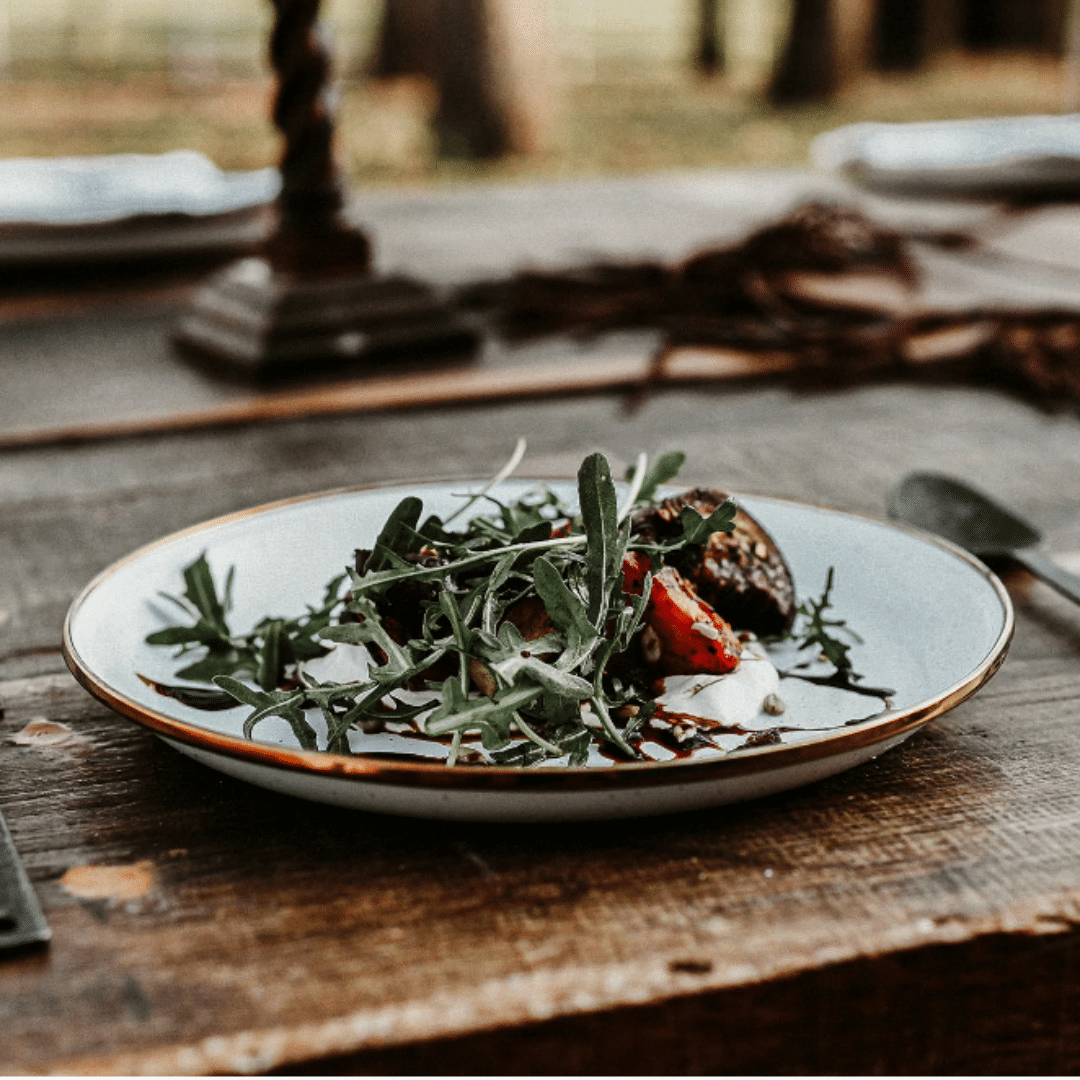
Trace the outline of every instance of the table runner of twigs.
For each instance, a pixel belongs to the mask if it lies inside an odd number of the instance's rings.
[[[847,385],[869,379],[911,377],[1003,384],[1051,407],[1080,403],[1080,276],[1076,283],[1076,302],[1037,306],[986,304],[943,310],[922,302],[922,270],[913,250],[919,245],[958,256],[960,266],[978,242],[963,233],[947,232],[909,236],[875,222],[853,208],[810,203],[731,246],[706,250],[683,262],[606,262],[559,271],[531,271],[457,290],[455,302],[509,343],[567,334],[587,339],[625,328],[659,330],[661,343],[653,355],[590,355],[588,350],[529,365],[458,362],[310,385],[257,388],[222,401],[164,415],[53,425],[0,433],[0,449],[325,415],[474,403],[605,391],[625,392],[631,405],[661,386],[779,375],[809,388]]]

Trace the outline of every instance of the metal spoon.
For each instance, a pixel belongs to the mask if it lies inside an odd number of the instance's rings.
[[[1042,553],[1032,548],[1042,540],[1039,532],[986,496],[955,479],[931,473],[914,473],[907,476],[889,496],[888,511],[890,516],[944,537],[983,559],[1006,558],[1014,561],[1073,601],[1080,603],[1080,577],[1065,571]]]

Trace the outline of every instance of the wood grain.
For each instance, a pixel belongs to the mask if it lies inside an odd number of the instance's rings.
[[[900,748],[855,771],[790,794],[707,813],[619,824],[516,828],[396,820],[309,804],[259,790],[206,770],[88,698],[63,669],[58,649],[64,610],[91,576],[140,545],[210,517],[302,492],[425,476],[487,475],[525,435],[535,474],[572,474],[584,453],[602,448],[618,473],[641,451],[686,450],[685,478],[880,514],[889,489],[913,468],[957,473],[1034,520],[1057,555],[1080,560],[1080,419],[1044,412],[994,389],[886,384],[807,394],[778,383],[664,387],[632,404],[622,392],[279,419],[237,427],[167,428],[93,442],[0,448],[0,803],[55,934],[47,952],[0,958],[0,1073],[401,1072],[1070,1073],[1080,1067],[1076,962],[1080,916],[1080,666],[1080,609],[1018,571],[1005,575],[1019,615],[1011,659],[981,693]],[[136,356],[160,331],[167,304],[144,312],[142,330],[113,312],[9,327],[8,367],[83,353],[91,367],[118,348]],[[85,389],[58,376],[71,399]]]
[[[1080,763],[1080,751],[1064,752],[1080,715],[1073,687],[1052,662],[1014,662],[978,697],[905,747],[857,772],[788,796],[710,813],[622,825],[500,828],[400,821],[303,804],[241,785],[198,767],[88,700],[66,675],[7,682],[1,734],[9,738],[41,711],[72,728],[79,740],[63,747],[10,749],[0,791],[16,840],[49,914],[55,937],[49,954],[9,961],[0,969],[5,1023],[3,1070],[119,1073],[260,1070],[336,1054],[727,990],[855,961],[988,937],[1066,933],[1080,916],[1075,857],[1080,804],[1068,780]],[[82,899],[63,889],[62,876],[85,865],[152,867],[156,885],[139,898]],[[60,1001],[66,1021],[43,1044],[40,1025]],[[1011,721],[1020,702],[1029,717],[1021,729]]]
[[[647,1011],[659,1052],[672,1053],[685,1018],[758,1016],[778,1031],[828,1025],[859,1049],[838,1058],[776,1035],[731,1062],[775,1061],[779,1070],[875,1060],[875,1010],[925,1010],[907,1006],[913,979],[934,976],[942,998],[959,991],[976,959],[1008,988],[1045,949],[1027,943],[1050,933],[1070,957],[1079,897],[1076,773],[1080,612],[1020,573],[1009,578],[1022,612],[1012,660],[981,695],[899,750],[850,775],[775,799],[707,814],[610,827],[508,828],[406,822],[312,806],[247,787],[198,767],[87,698],[59,668],[58,628],[66,603],[91,575],[132,547],[207,516],[308,489],[422,474],[438,446],[440,473],[482,473],[519,432],[531,438],[536,470],[566,472],[594,445],[627,463],[638,447],[686,446],[691,476],[874,512],[907,466],[936,466],[967,474],[1050,529],[1060,546],[1080,550],[1080,524],[1059,499],[1075,467],[1080,425],[990,392],[885,386],[807,397],[778,388],[659,393],[628,419],[617,399],[601,398],[305,421],[9,453],[5,456],[2,583],[0,800],[55,932],[49,953],[0,964],[1,1067],[6,1071],[187,1072],[283,1069],[338,1056],[342,1067],[434,1067],[489,1052],[493,1072],[537,1044],[550,1068],[584,1031],[594,1041],[563,1060],[602,1071],[628,1062],[627,1009]],[[1076,1061],[1067,994],[1037,1029],[1020,1025],[995,1061],[1063,1071]],[[899,1071],[951,1061],[961,1070],[986,1065],[989,1012],[968,1034],[923,1034],[906,1057],[890,1034],[889,1059]],[[152,867],[154,888],[136,900],[78,899],[60,881],[79,866]],[[707,1070],[725,1064],[725,1023],[670,1060]],[[13,741],[35,716],[68,725],[75,740],[39,748]],[[1014,465],[1005,476],[982,451],[987,427]],[[828,1002],[864,1000],[857,1023]],[[1075,993],[1063,974],[1050,986]]]

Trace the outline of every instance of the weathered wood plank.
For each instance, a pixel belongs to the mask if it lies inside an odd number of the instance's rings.
[[[285,1074],[406,1075],[599,1075],[1027,1075],[1064,1075],[1076,1072],[1077,1009],[1080,999],[1076,962],[1080,935],[1074,930],[1056,937],[996,936],[962,944],[930,947],[876,959],[852,961],[763,984],[689,996],[658,1004],[562,1018],[519,1028],[363,1052],[279,1070]]]
[[[992,389],[877,384],[813,395],[774,385],[664,389],[630,409],[619,395],[313,419],[0,452],[0,802],[55,933],[47,953],[0,959],[0,1071],[197,1072],[329,1067],[397,1071],[1067,1072],[1078,1068],[1076,957],[1080,903],[1080,742],[1080,610],[1019,572],[1006,579],[1020,611],[1011,660],[979,695],[897,750],[847,775],[790,794],[705,814],[629,823],[529,828],[413,822],[337,810],[266,793],[202,768],[88,698],[62,669],[59,631],[68,603],[94,574],[138,546],[203,519],[304,491],[433,475],[488,475],[524,434],[534,473],[572,474],[585,452],[603,448],[618,471],[642,450],[686,449],[688,477],[880,515],[887,490],[912,468],[956,472],[1033,518],[1057,552],[1080,561],[1076,492],[1080,423],[1074,414],[1048,415]],[[583,187],[561,209],[558,192],[502,247],[473,193],[450,196],[439,228],[449,252],[456,229],[481,222],[461,259],[434,265],[432,277],[480,276],[484,258],[515,265],[532,249],[562,261],[580,235],[589,200]],[[668,204],[649,203],[650,185],[622,185],[612,206],[643,215],[635,235],[662,251],[778,207],[742,205],[713,181],[682,180]],[[82,342],[69,323],[48,340],[94,357],[118,344],[135,354],[160,329],[102,316]],[[421,259],[428,228],[421,199],[371,206],[402,226],[390,239],[389,263]],[[529,199],[498,192],[503,220]]]
[[[851,774],[791,794],[710,813],[626,824],[507,828],[403,821],[310,805],[241,785],[191,763],[89,699],[65,676],[6,682],[0,800],[56,935],[48,954],[8,961],[0,968],[0,1008],[5,1030],[0,1065],[6,1071],[223,1071],[280,1066],[324,1056],[740,987],[852,961],[997,935],[1054,934],[1080,919],[1080,799],[1069,779],[1080,765],[1080,747],[1072,737],[1080,716],[1073,672],[1052,659],[1010,663],[984,692],[902,748]],[[64,888],[64,874],[85,864],[142,867],[153,881],[139,896],[78,899]],[[37,745],[12,742],[37,715],[69,726],[70,742]],[[42,1024],[61,1014],[50,1043],[41,1039]],[[815,1007],[798,1020],[812,1027]]]

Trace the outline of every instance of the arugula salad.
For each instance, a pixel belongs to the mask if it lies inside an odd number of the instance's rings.
[[[718,733],[744,732],[747,747],[770,739],[759,731],[746,733],[724,704],[714,716],[694,704],[708,685],[746,696],[754,713],[783,714],[776,674],[761,643],[784,638],[814,656],[795,668],[828,662],[829,672],[804,678],[882,697],[890,692],[859,686],[848,652],[854,636],[842,620],[829,618],[832,570],[821,598],[798,606],[784,558],[760,525],[723,493],[699,488],[663,499],[659,491],[677,475],[685,455],[667,452],[649,466],[643,454],[628,472],[621,499],[603,454],[589,455],[577,471],[577,505],[570,506],[544,486],[512,500],[500,501],[497,488],[521,462],[525,444],[520,442],[511,460],[481,491],[467,495],[449,517],[426,514],[420,498],[404,497],[383,524],[371,549],[356,550],[352,564],[326,585],[323,597],[297,616],[264,618],[243,633],[228,624],[236,569],[229,569],[219,590],[205,553],[183,569],[183,594],[161,593],[185,618],[146,637],[148,644],[176,649],[178,685],[142,679],[159,692],[198,709],[249,708],[242,730],[249,739],[272,716],[287,722],[301,747],[343,754],[363,753],[363,735],[392,732],[441,743],[445,765],[584,765],[597,755],[615,762],[658,760],[651,747],[667,747],[665,759],[719,747]],[[323,662],[333,651],[355,657],[356,671],[332,678]]]

